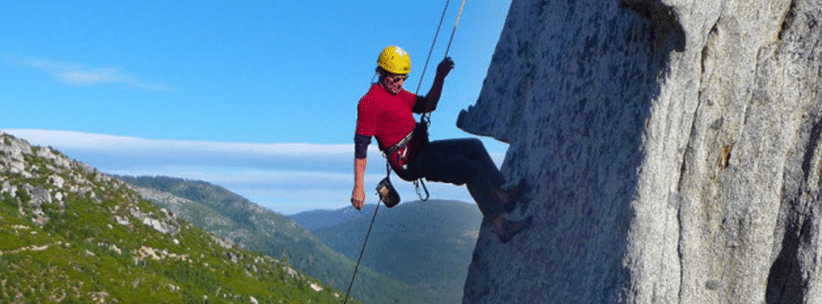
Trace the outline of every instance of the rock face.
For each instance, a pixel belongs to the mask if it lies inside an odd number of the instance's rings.
[[[457,125],[468,132],[495,137],[510,144],[502,170],[511,181],[524,177],[535,183],[511,218],[533,215],[535,224],[508,244],[499,244],[487,223],[483,226],[465,287],[464,303],[822,303],[822,233],[822,151],[819,147],[822,134],[822,3],[817,0],[605,0],[550,1],[513,0],[479,100],[459,117]]]

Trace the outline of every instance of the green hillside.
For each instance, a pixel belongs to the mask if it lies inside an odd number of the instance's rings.
[[[26,142],[0,132],[0,303],[336,303],[341,302],[341,293],[291,268],[289,264],[259,253],[246,250],[203,231],[141,197],[127,185],[88,166],[67,158],[50,148],[32,147]]]
[[[297,269],[341,290],[346,290],[355,266],[356,259],[339,253],[330,248],[312,234],[296,224],[292,219],[258,205],[222,187],[205,182],[168,177],[138,177],[118,176],[123,180],[135,186],[142,195],[208,231],[241,244],[248,249],[263,252],[271,256],[286,260]],[[452,295],[424,286],[412,285],[373,271],[367,267],[360,267],[352,293],[353,296],[367,303],[455,303]],[[357,237],[364,235],[365,230],[356,232]],[[358,246],[362,245],[361,240],[350,239],[354,242],[360,242]]]
[[[476,206],[454,201],[432,200],[426,202],[419,201],[400,204],[393,208],[380,208],[363,259],[363,264],[375,271],[397,279],[413,286],[430,289],[444,295],[444,303],[457,303],[461,302],[465,280],[482,220],[482,216]],[[367,228],[371,220],[371,216],[355,218],[337,225],[317,229],[312,232],[326,244],[335,250],[353,258],[358,257]],[[307,221],[304,214],[294,216]],[[343,214],[345,209],[336,211]]]

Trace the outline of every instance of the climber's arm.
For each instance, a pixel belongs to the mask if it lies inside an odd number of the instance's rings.
[[[431,112],[435,110],[440,99],[444,83],[445,78],[454,67],[454,63],[450,57],[446,57],[437,67],[437,73],[431,88],[428,93],[425,97],[426,102],[425,105],[425,112]]]
[[[355,180],[354,187],[352,191],[352,195],[351,202],[354,207],[359,210],[363,207],[365,200],[365,193],[363,185],[364,183],[364,175],[366,164],[367,163],[366,158],[358,159],[360,158],[355,158],[354,170],[355,174]]]
[[[358,210],[362,208],[365,202],[364,179],[364,175],[367,162],[367,148],[371,141],[371,137],[357,134],[355,137],[355,151],[354,174],[354,187],[352,191],[351,204]]]

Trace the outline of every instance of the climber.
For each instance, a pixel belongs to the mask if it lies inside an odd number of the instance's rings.
[[[504,213],[513,210],[519,195],[525,186],[523,181],[511,189],[503,190],[504,179],[480,140],[474,138],[433,141],[429,143],[425,124],[416,122],[412,113],[430,112],[436,109],[442,90],[445,78],[454,67],[452,59],[447,57],[438,65],[433,85],[426,96],[419,96],[403,89],[403,85],[411,70],[410,55],[398,46],[388,46],[378,56],[376,72],[379,76],[378,81],[372,84],[368,93],[359,100],[355,139],[355,177],[351,203],[357,209],[363,208],[366,194],[363,186],[367,149],[372,137],[376,137],[379,148],[384,152],[393,171],[402,179],[412,181],[420,178],[459,185],[466,184],[468,190],[486,219],[490,220],[495,232],[504,244],[516,234],[529,226],[531,221],[530,217],[523,221],[510,221],[505,218]]]

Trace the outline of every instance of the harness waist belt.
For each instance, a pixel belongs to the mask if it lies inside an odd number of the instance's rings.
[[[386,155],[390,155],[394,152],[400,149],[401,149],[410,142],[413,136],[414,130],[413,130],[407,134],[404,138],[394,145],[388,148],[385,152]]]

